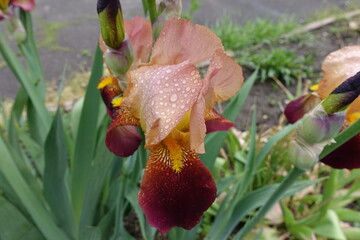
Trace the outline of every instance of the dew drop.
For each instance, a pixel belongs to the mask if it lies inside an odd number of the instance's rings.
[[[176,106],[175,102],[174,104],[173,102],[172,107],[175,108]]]
[[[171,73],[173,71],[169,69],[168,70],[167,68],[166,73]]]
[[[190,87],[186,87],[186,91],[190,91],[191,88]]]
[[[183,105],[179,108],[184,109],[185,107],[185,105]]]
[[[163,92],[163,90],[159,90],[159,93],[162,94]]]
[[[177,101],[178,97],[177,94],[172,94],[170,97],[170,101],[173,102]]]

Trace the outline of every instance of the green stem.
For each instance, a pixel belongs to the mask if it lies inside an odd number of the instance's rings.
[[[263,219],[266,214],[281,198],[281,197],[286,190],[288,190],[305,171],[305,170],[294,167],[284,180],[282,182],[275,192],[273,193],[266,203],[256,214],[253,218],[248,221],[235,237],[234,240],[237,240],[242,239]]]
[[[156,2],[155,0],[147,0],[148,4],[149,13],[150,15],[150,19],[152,24],[156,21],[157,17]]]
[[[34,106],[41,121],[44,131],[42,132],[46,133],[50,128],[51,117],[45,106],[43,101],[40,97],[34,85],[30,80],[26,74],[26,72],[24,68],[14,52],[10,46],[1,30],[0,33],[0,53],[3,57],[8,66],[12,71],[15,76],[21,85],[23,86],[32,102]],[[43,140],[45,137],[43,135]]]

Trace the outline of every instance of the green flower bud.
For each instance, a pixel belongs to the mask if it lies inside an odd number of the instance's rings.
[[[26,40],[26,32],[22,23],[15,15],[8,15],[9,17],[10,18],[6,19],[6,24],[9,31],[12,37],[17,43],[18,44]]]
[[[310,144],[314,144],[322,142],[334,138],[341,128],[343,124],[345,117],[345,112],[336,113],[332,114],[327,114],[322,106],[323,105],[318,105],[315,109],[306,116],[305,116],[300,125],[296,129],[298,136],[303,139],[306,143]]]
[[[108,48],[104,54],[105,61],[107,65],[107,66],[113,75],[117,77],[121,77],[125,76],[125,75],[130,68],[133,62],[134,58],[134,53],[129,39],[125,39],[122,43],[118,50],[116,50]]]
[[[155,22],[154,22],[152,26],[153,36],[154,39],[157,39],[161,31],[163,26],[166,21],[167,20],[171,18],[178,18],[181,16],[182,8],[182,1],[180,0],[161,0],[158,4],[158,15]]]
[[[97,7],[98,16],[99,16],[101,34],[104,42],[107,46],[113,49],[117,49],[120,48],[125,36],[123,20],[122,14],[121,7],[119,0],[98,0]]]
[[[288,156],[289,158],[297,168],[305,170],[310,168],[314,166],[319,160],[319,155],[326,144],[316,144],[312,145],[305,142],[300,139],[295,139],[291,140],[291,141],[288,148]]]
[[[347,106],[355,100],[360,94],[360,70],[359,72],[342,83],[322,102],[322,106],[323,106],[326,113],[330,114],[344,110]]]

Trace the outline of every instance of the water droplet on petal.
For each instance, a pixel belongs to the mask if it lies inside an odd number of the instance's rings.
[[[191,88],[190,87],[186,87],[186,91],[190,91]]]
[[[169,69],[168,70],[167,68],[166,73],[171,73],[173,71]]]
[[[183,105],[179,108],[184,109],[185,107],[185,105]]]
[[[175,108],[176,106],[175,102],[174,104],[173,102],[172,107]]]
[[[177,101],[178,97],[177,94],[172,94],[170,98],[170,101],[173,102]]]

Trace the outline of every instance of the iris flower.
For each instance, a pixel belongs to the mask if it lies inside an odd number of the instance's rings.
[[[314,95],[313,93],[299,98],[288,104],[285,110],[285,114],[289,121],[292,123],[303,117],[308,112],[319,102],[327,97],[333,90],[347,79],[351,77],[360,77],[360,45],[356,46],[349,46],[333,52],[326,57],[322,65],[323,77],[320,81],[317,90],[318,96]],[[334,168],[345,168],[349,169],[360,168],[360,141],[360,134],[357,135],[331,153],[321,160],[324,163]],[[360,97],[357,97],[357,99],[351,103],[346,111],[346,117],[342,129],[345,129],[358,119],[360,118]]]
[[[10,6],[19,7],[26,11],[32,11],[35,6],[35,0],[0,0],[0,20],[4,19],[6,15],[12,14],[8,12],[9,5]]]
[[[191,24],[189,20],[174,18],[167,21],[152,48],[151,47],[152,40],[150,23],[138,17],[131,21],[125,21],[125,30],[134,49],[135,60],[126,76],[129,84],[123,93],[114,77],[104,77],[99,85],[104,100],[113,119],[108,129],[106,141],[108,148],[114,153],[121,156],[131,155],[136,149],[140,143],[140,138],[134,126],[140,126],[145,134],[145,148],[149,149],[150,153],[138,196],[139,203],[145,214],[150,224],[165,233],[175,226],[191,229],[199,222],[204,211],[208,209],[216,197],[216,186],[210,172],[201,161],[197,153],[205,153],[204,142],[205,135],[210,132],[228,129],[234,125],[214,110],[215,103],[229,99],[240,89],[243,79],[241,67],[229,57],[225,53],[220,39],[206,27]],[[203,77],[199,72],[196,65],[210,59],[210,64]]]

